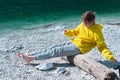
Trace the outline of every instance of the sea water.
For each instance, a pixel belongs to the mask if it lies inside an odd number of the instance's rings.
[[[109,22],[110,23],[115,22],[119,22],[120,18],[120,8],[119,3],[120,5],[120,0],[108,0],[110,1],[104,0],[97,0],[99,1],[93,0],[0,0],[0,32],[3,33],[7,33],[19,30],[29,29],[38,28],[42,28],[47,25],[51,24],[60,23],[66,24],[75,23],[73,22],[77,23],[81,22],[81,16],[84,12],[89,10],[92,11],[96,12],[97,17],[97,21],[104,24],[105,23]]]

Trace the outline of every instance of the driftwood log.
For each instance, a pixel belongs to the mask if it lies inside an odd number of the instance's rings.
[[[84,56],[85,55],[76,55],[72,56],[62,57],[62,59],[63,59],[70,62],[71,63],[80,68],[88,73],[89,73],[95,77],[101,80],[117,80],[118,78],[115,72],[114,72],[104,65],[98,62],[94,61],[94,60]]]

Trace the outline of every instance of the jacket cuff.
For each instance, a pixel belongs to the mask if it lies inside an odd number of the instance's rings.
[[[69,32],[68,28],[65,32],[65,35],[68,36],[70,35]]]
[[[113,61],[116,59],[113,57],[112,57],[108,60]]]

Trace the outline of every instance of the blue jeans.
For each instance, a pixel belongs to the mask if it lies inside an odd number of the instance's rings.
[[[78,47],[76,46],[71,42],[65,42],[67,43],[60,44],[53,46],[50,47],[39,52],[33,54],[31,55],[35,56],[35,60],[42,60],[51,58],[65,56],[76,55],[81,53],[79,49],[80,48],[76,48]]]

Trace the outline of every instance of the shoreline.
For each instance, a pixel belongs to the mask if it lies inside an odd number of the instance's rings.
[[[25,30],[18,33],[18,32],[11,33],[5,36],[2,36],[0,40],[0,62],[2,66],[0,68],[0,78],[3,80],[43,80],[83,80],[97,80],[96,78],[80,69],[76,67],[71,65],[60,58],[59,57],[46,60],[37,61],[33,61],[31,64],[27,64],[21,59],[17,56],[17,52],[20,51],[25,52],[27,51],[31,53],[37,52],[52,45],[58,44],[67,41],[69,41],[69,39],[62,34],[62,31],[67,27],[65,26],[69,27],[70,24],[65,25],[61,24],[56,24],[54,25],[48,25],[47,28],[41,29]],[[118,39],[120,39],[119,34],[120,36],[120,30],[119,26],[112,27],[108,25],[103,25],[105,26],[103,30],[104,35],[106,42],[108,46],[115,55],[119,62],[120,60],[120,53],[119,55],[120,49],[119,51],[120,45],[118,45],[120,40]],[[98,48],[94,48],[93,50],[86,54],[85,55],[97,61],[100,61],[111,69],[115,71],[117,75],[119,75],[118,70],[113,69],[113,67],[116,65],[112,63],[106,61],[101,54],[97,49]],[[40,64],[38,63],[43,63],[45,62],[52,62],[59,66],[57,66],[53,69],[49,71],[42,71],[35,69],[35,65]],[[65,67],[64,68],[69,71],[70,75],[58,74],[56,70],[61,67]],[[74,25],[78,24],[76,23],[77,24],[72,24]],[[94,58],[93,56],[94,54]]]

